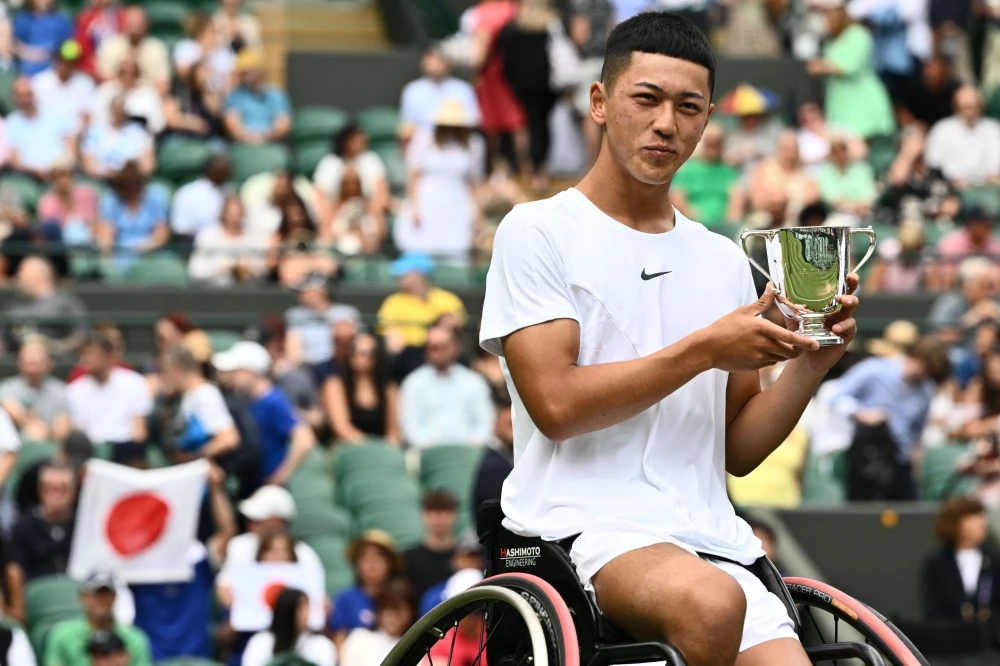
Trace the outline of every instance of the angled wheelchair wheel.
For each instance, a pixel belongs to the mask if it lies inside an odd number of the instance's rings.
[[[548,583],[531,575],[511,573],[491,577],[443,602],[422,617],[400,640],[383,662],[383,666],[410,666],[457,663],[480,666],[580,666],[576,633],[570,613],[563,600]]]
[[[804,645],[813,663],[825,663],[852,656],[871,666],[931,666],[905,635],[882,615],[865,604],[827,584],[805,578],[785,577],[784,581],[800,613]]]

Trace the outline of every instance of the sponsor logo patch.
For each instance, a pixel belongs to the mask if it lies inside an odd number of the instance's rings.
[[[499,549],[502,566],[507,569],[530,567],[536,566],[537,560],[541,554],[539,546],[528,546],[526,547],[502,547]]]

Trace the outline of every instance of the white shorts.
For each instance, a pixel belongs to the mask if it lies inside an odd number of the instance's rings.
[[[746,597],[747,608],[740,648],[740,652],[769,641],[782,638],[798,639],[794,626],[782,601],[764,587],[763,583],[750,571],[732,562],[703,557],[708,562],[729,574],[739,583]],[[587,591],[593,593],[592,578],[608,562],[628,552],[660,543],[670,543],[696,555],[700,556],[691,546],[661,537],[632,532],[621,532],[585,531],[574,541],[570,554],[579,576]]]

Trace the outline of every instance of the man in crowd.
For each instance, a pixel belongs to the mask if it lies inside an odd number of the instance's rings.
[[[105,336],[93,334],[85,342],[81,351],[81,362],[88,370],[88,374],[70,383],[66,393],[72,427],[82,430],[94,444],[108,442],[112,444],[112,461],[139,467],[145,467],[147,431],[146,419],[153,407],[152,395],[144,378],[134,371],[115,366],[116,357],[113,343]]]
[[[421,616],[443,601],[483,579],[483,549],[476,535],[469,533],[462,536],[454,548],[449,563],[449,567],[443,579],[420,595],[419,612]]]
[[[20,449],[21,441],[14,421],[5,409],[0,404],[0,484],[3,484],[16,464],[18,450]]]
[[[91,666],[130,666],[134,663],[131,658],[121,637],[114,631],[101,629],[93,633],[87,641],[87,653],[91,659]]]
[[[174,195],[171,207],[171,228],[174,234],[192,243],[201,230],[219,225],[224,202],[229,190],[229,183],[232,177],[232,167],[228,157],[220,154],[211,156],[206,163],[202,177],[179,188]]]
[[[332,329],[339,321],[349,320],[358,325],[361,321],[361,315],[356,307],[334,302],[326,276],[320,273],[311,273],[294,286],[299,304],[287,310],[284,316],[286,333],[285,340],[285,351],[289,362],[296,365],[303,364],[311,371],[316,386],[322,386],[325,379],[335,372],[333,361],[335,350]]]
[[[434,326],[427,334],[426,354],[427,362],[408,376],[402,384],[400,392],[400,419],[403,438],[412,446],[420,448],[443,444],[483,445],[487,442],[493,430],[495,416],[491,402],[489,385],[483,377],[471,369],[456,363],[460,352],[460,345],[453,329],[446,326]]]
[[[0,382],[0,404],[7,412],[25,439],[39,441],[62,441],[70,431],[65,382],[51,375],[52,363],[49,355],[47,338],[40,336],[26,338],[18,353],[18,375]]]
[[[45,336],[50,342],[50,350],[59,355],[75,352],[83,341],[87,330],[86,318],[87,312],[81,301],[74,295],[59,289],[51,266],[45,258],[30,256],[23,259],[16,274],[16,286],[19,298],[7,308],[3,318],[5,322],[5,344],[10,349],[16,349],[28,335],[37,334]]]
[[[467,116],[472,119],[475,126],[479,123],[479,105],[474,88],[467,82],[452,75],[450,64],[437,45],[431,45],[424,50],[421,58],[420,65],[423,76],[405,85],[402,89],[400,107],[400,122],[429,130],[433,129],[435,114],[443,101],[451,99],[458,100],[465,106]]]
[[[1000,261],[1000,240],[993,235],[994,225],[994,216],[980,206],[972,205],[961,211],[958,217],[963,226],[946,234],[939,239],[937,246],[938,253],[945,275],[942,276],[946,284],[953,284],[956,271],[960,263],[965,259],[975,256],[985,256],[995,262]]]
[[[903,356],[869,358],[854,366],[838,380],[838,388],[831,401],[834,412],[855,422],[854,438],[848,453],[848,494],[850,499],[916,500],[918,496],[913,476],[912,461],[925,425],[930,405],[939,385],[950,376],[951,366],[945,344],[932,336],[920,340]]]
[[[6,166],[12,170],[29,176],[39,181],[47,180],[52,169],[58,164],[64,162],[73,163],[77,154],[74,140],[74,124],[62,114],[49,110],[42,112],[37,103],[30,78],[20,77],[14,82],[12,91],[16,110],[5,119],[5,135],[9,150]]]
[[[608,35],[616,19],[612,3],[608,0],[572,0],[569,4],[570,12],[569,25],[569,35],[581,54],[579,84],[573,95],[573,103],[576,111],[581,118],[582,130],[587,143],[589,163],[594,161],[598,152],[600,141],[600,127],[590,119],[590,86],[593,81],[600,79],[603,66],[605,45]]]
[[[496,410],[496,420],[493,439],[487,448],[480,462],[473,485],[473,501],[472,505],[473,517],[478,527],[478,510],[486,500],[500,500],[503,483],[513,469],[514,441],[511,404],[509,397],[502,400],[498,397],[493,400]]]
[[[954,96],[960,84],[951,74],[951,66],[947,57],[939,54],[927,59],[923,64],[921,77],[918,82],[913,83],[904,94],[901,108],[913,118],[929,128],[951,115]]]
[[[79,44],[74,40],[66,40],[57,51],[54,67],[46,70],[33,77],[31,81],[35,97],[40,113],[46,114],[50,113],[63,115],[72,126],[74,136],[79,136],[87,120],[95,91],[95,84],[92,78],[78,69],[78,65],[82,52]]]
[[[712,123],[706,128],[695,155],[683,165],[674,178],[671,196],[674,206],[690,219],[695,219],[710,228],[739,218],[738,200],[740,173],[736,168],[725,163],[722,158],[724,152],[725,134],[721,126]]]
[[[286,94],[277,88],[265,84],[262,54],[256,50],[245,49],[238,55],[236,68],[239,74],[239,85],[226,100],[224,122],[229,134],[236,142],[258,144],[284,140],[291,127],[290,105]]]
[[[132,5],[125,8],[122,17],[122,32],[106,38],[101,44],[97,54],[97,67],[100,78],[104,80],[114,79],[119,72],[122,63],[130,56],[134,57],[138,64],[142,82],[154,86],[162,95],[168,91],[171,77],[171,70],[169,54],[165,45],[160,39],[149,34],[149,26],[145,11],[140,5]]]
[[[972,257],[962,262],[958,270],[959,288],[940,296],[935,302],[928,316],[929,325],[942,341],[950,345],[959,344],[968,348],[972,343],[976,328],[982,323],[992,320],[1000,323],[1000,304],[997,299],[1000,282],[1000,270],[986,257]]]
[[[215,354],[212,358],[212,363],[218,371],[229,374],[228,380],[235,390],[252,399],[251,410],[260,435],[261,449],[261,464],[260,473],[261,483],[283,485],[288,482],[294,472],[316,445],[315,436],[308,425],[300,421],[287,397],[273,385],[269,377],[272,359],[265,348],[255,342],[239,341],[228,351]]]
[[[325,419],[319,400],[318,388],[312,372],[288,359],[286,351],[286,332],[285,325],[281,318],[274,316],[269,316],[262,322],[259,333],[259,341],[269,352],[272,362],[271,377],[275,384],[289,399],[295,407],[300,418],[315,429],[321,427]],[[334,337],[334,350],[342,343]],[[340,320],[345,323],[354,323],[346,320]]]
[[[930,167],[939,169],[959,189],[988,184],[1000,184],[1000,122],[983,116],[983,103],[979,91],[973,86],[966,85],[959,88],[954,94],[954,115],[940,121],[932,127],[927,137],[925,149],[925,161]]]
[[[152,666],[149,640],[141,630],[115,621],[113,609],[116,597],[115,580],[110,574],[97,572],[90,575],[80,586],[80,598],[84,611],[84,616],[64,620],[54,625],[45,642],[44,656],[41,662],[42,666],[91,666],[91,638],[95,632],[113,632],[128,654],[130,666]],[[99,642],[103,651],[113,654],[120,651],[112,638],[102,636]]]
[[[454,529],[458,504],[456,498],[446,490],[433,490],[423,495],[421,519],[425,527],[424,538],[421,544],[403,552],[402,557],[405,564],[407,577],[413,585],[416,597],[420,599],[428,589],[447,579],[451,572],[451,561],[455,548]]]

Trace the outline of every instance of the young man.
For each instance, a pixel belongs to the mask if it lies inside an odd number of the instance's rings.
[[[602,80],[591,85],[591,116],[603,129],[602,148],[594,166],[577,187],[547,200],[518,206],[499,227],[486,290],[481,337],[484,348],[501,356],[514,407],[515,468],[503,487],[502,502],[509,530],[554,541],[576,536],[570,554],[582,582],[596,593],[597,604],[612,620],[639,639],[670,640],[693,666],[803,666],[809,663],[782,603],[752,574],[731,560],[749,565],[764,553],[746,523],[738,519],[726,495],[725,472],[743,476],[759,465],[789,434],[827,370],[842,356],[846,345],[823,347],[759,316],[771,308],[775,297],[769,288],[758,300],[746,258],[736,245],[676,212],[669,202],[670,179],[697,146],[713,108],[714,57],[706,37],[690,21],[668,14],[650,12],[620,23],[609,37]],[[854,295],[839,297],[843,309],[828,323],[847,343],[856,335]],[[791,358],[779,380],[762,393],[757,370]],[[857,275],[847,278],[853,292]]]
[[[416,599],[420,599],[427,590],[447,579],[452,572],[451,561],[456,545],[453,532],[456,521],[458,504],[457,499],[448,490],[431,490],[423,496],[421,517],[425,527],[425,537],[419,545],[402,552],[407,577],[413,585]]]

